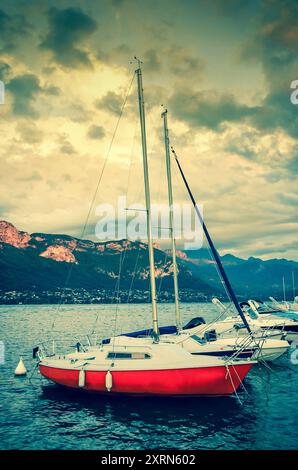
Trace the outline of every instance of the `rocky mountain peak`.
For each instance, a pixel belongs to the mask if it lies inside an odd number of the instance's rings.
[[[66,247],[64,246],[55,245],[53,246],[49,246],[44,252],[39,255],[46,258],[50,258],[56,261],[72,263],[76,263],[76,259],[72,252]]]
[[[30,241],[31,237],[29,233],[23,231],[19,231],[14,225],[6,221],[2,220],[1,222],[0,220],[0,242],[6,243],[19,248],[23,248],[28,246],[28,242]]]

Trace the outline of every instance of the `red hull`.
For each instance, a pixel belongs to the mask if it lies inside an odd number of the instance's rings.
[[[229,374],[225,366],[220,366],[192,369],[119,371],[111,371],[113,380],[112,388],[110,392],[107,391],[105,384],[106,371],[85,371],[85,384],[82,390],[86,391],[110,394],[143,395],[183,396],[214,395],[230,395],[237,389],[253,364],[240,364],[229,367]],[[72,388],[79,389],[79,370],[62,369],[41,365],[40,364],[39,368],[42,375],[48,379],[58,384]]]

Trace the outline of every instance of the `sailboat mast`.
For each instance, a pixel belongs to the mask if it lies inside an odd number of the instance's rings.
[[[286,298],[285,285],[285,279],[283,275],[282,280],[283,290],[283,294],[284,302],[286,302]]]
[[[181,329],[181,322],[179,304],[178,272],[177,266],[176,253],[176,246],[174,232],[174,225],[173,202],[172,180],[171,171],[170,151],[169,146],[169,137],[167,121],[167,109],[161,115],[163,119],[164,129],[165,152],[166,160],[167,177],[168,187],[168,192],[169,214],[169,226],[171,242],[172,259],[173,267],[174,292],[175,300],[175,309],[176,325],[178,333]]]
[[[155,276],[154,253],[152,237],[151,207],[151,205],[148,164],[147,150],[146,133],[145,113],[144,104],[144,98],[142,80],[141,62],[138,59],[138,69],[136,70],[138,87],[138,92],[139,110],[141,130],[142,146],[143,162],[144,178],[145,196],[147,220],[147,233],[149,256],[150,275],[151,297],[152,308],[153,330],[153,335],[155,340],[158,340],[159,334],[157,311],[157,304],[156,287]]]
[[[294,269],[292,272],[292,279],[293,295],[293,300],[295,300],[296,293],[295,292],[295,278]]]

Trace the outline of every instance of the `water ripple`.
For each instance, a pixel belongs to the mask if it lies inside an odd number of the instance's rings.
[[[255,367],[244,382],[249,395],[242,390],[240,394],[243,406],[233,397],[221,398],[181,399],[110,397],[91,395],[86,396],[79,392],[63,389],[49,383],[36,373],[30,385],[28,378],[19,379],[12,376],[20,353],[23,357],[27,368],[33,371],[34,365],[31,356],[32,347],[46,333],[50,336],[50,329],[57,306],[2,306],[0,310],[1,331],[6,347],[6,362],[1,366],[0,387],[0,448],[5,449],[206,449],[296,449],[298,443],[296,434],[298,374],[295,366],[291,365],[286,356],[272,366],[270,371],[263,367]],[[63,306],[55,322],[55,330],[72,345],[74,335],[87,334],[93,326],[96,316],[100,310],[98,330],[99,337],[107,336],[114,327],[114,306],[75,306]],[[116,332],[149,326],[148,305],[124,306],[119,308]],[[212,305],[182,305],[183,321],[199,314],[210,319],[216,315]],[[162,305],[160,312],[163,324],[172,323],[173,305]]]

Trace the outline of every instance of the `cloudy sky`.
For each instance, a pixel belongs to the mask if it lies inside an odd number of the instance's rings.
[[[164,158],[162,136],[161,103],[168,107],[170,136],[197,199],[203,205],[205,218],[220,251],[242,256],[298,258],[297,237],[298,106],[291,103],[291,82],[298,79],[298,4],[296,0],[212,0],[66,0],[32,1],[2,0],[0,6],[0,79],[6,84],[5,104],[0,105],[1,171],[0,217],[11,222],[22,230],[65,233],[80,236],[104,163],[105,167],[89,218],[85,237],[92,238],[96,221],[95,206],[104,203],[116,203],[118,197],[126,194],[129,205],[144,200],[136,87],[133,77],[136,66],[130,63],[135,54],[143,60],[143,67],[152,198],[154,202],[166,201]],[[173,181],[176,202],[186,202],[187,197],[178,173],[174,169]],[[127,92],[128,96],[119,124],[118,119]]]

